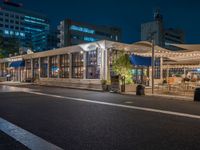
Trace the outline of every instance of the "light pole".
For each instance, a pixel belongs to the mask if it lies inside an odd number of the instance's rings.
[[[154,78],[155,64],[155,42],[154,35],[156,34],[156,30],[155,32],[150,32],[150,37],[149,37],[151,41],[152,45],[151,44],[152,48],[151,46],[152,50],[152,56],[151,61],[152,73],[151,77],[152,85],[152,94],[154,94]]]

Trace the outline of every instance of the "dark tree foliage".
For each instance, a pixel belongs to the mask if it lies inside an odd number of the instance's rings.
[[[11,54],[11,55],[15,55],[14,54],[19,52],[19,40],[13,37],[8,37],[10,38],[6,37],[2,37],[0,34],[0,58],[7,57]]]

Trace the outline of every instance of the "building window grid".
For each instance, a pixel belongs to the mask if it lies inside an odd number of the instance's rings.
[[[72,78],[81,78],[79,79],[83,78],[83,67],[84,69],[83,64],[83,54],[82,54],[79,52],[75,53],[72,53]]]
[[[70,64],[69,54],[63,54],[65,55],[60,55],[60,78],[69,78],[69,74]]]

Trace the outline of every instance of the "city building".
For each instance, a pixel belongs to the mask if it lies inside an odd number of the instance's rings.
[[[100,40],[106,40],[117,41],[121,41],[121,35],[122,37],[121,29],[114,27],[100,26],[92,25],[80,22],[77,22],[70,19],[66,19],[62,21],[61,20],[59,27],[58,25],[58,29],[60,32],[58,36],[59,40],[58,47],[63,47],[80,44],[83,43],[94,42]]]
[[[58,48],[59,39],[57,35],[59,34],[59,31],[56,29],[50,29],[50,31],[47,37],[47,50],[50,50]]]
[[[47,32],[48,31],[43,31],[36,33],[32,35],[32,45],[31,45],[34,52],[44,51],[47,50],[51,50],[57,48],[58,48],[57,45],[59,41],[58,36],[57,38],[58,30],[52,29],[51,29]]]
[[[49,32],[49,21],[47,17],[41,14],[24,9],[22,4],[15,3],[10,1],[11,0],[4,0],[0,5],[0,32],[3,37],[11,38],[15,38],[19,40],[20,46],[21,47],[29,47],[33,49],[33,51],[41,51],[45,49],[46,38]]]
[[[171,46],[171,44],[183,44],[185,41],[184,36],[185,36],[184,32],[180,29],[170,28],[165,28],[164,24],[163,17],[159,12],[158,10],[154,15],[154,20],[152,21],[141,24],[141,40],[144,41],[150,41],[152,38],[152,33],[153,35],[155,44],[160,46],[163,47],[168,48],[174,50],[176,50],[175,47]]]
[[[0,59],[0,80],[6,80],[7,75],[9,75],[11,81],[32,82],[43,85],[50,85],[68,87],[92,89],[102,90],[101,80],[105,80],[110,83],[113,72],[112,68],[114,60],[117,59],[121,51],[126,52],[129,56],[133,67],[131,71],[133,80],[135,84],[133,85],[142,84],[148,86],[152,84],[151,52],[152,48],[151,43],[143,41],[131,44],[127,44],[105,40],[101,41],[93,42],[46,51],[43,52],[33,53],[8,58]],[[156,45],[155,48],[155,64],[154,83],[158,85],[163,83],[163,81],[174,75],[180,76],[189,72],[197,73],[200,81],[199,61],[200,57],[200,45],[190,45],[176,44],[175,46],[186,49],[185,51],[171,51]]]

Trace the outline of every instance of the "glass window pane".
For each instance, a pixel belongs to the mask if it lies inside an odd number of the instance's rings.
[[[83,60],[84,62],[83,58],[83,54],[82,54],[79,52],[75,53],[72,53],[72,78],[83,78]]]

